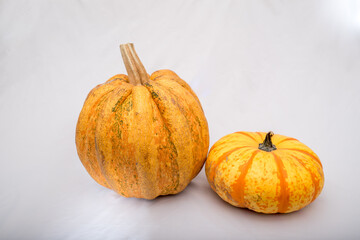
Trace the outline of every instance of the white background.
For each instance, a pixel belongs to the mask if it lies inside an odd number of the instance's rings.
[[[354,1],[133,1],[8,1],[0,1],[0,239],[326,239],[359,239],[360,199],[359,155],[360,129],[360,1]],[[209,123],[211,145],[222,136],[237,131],[269,131],[297,138],[315,151],[323,163],[325,175],[325,186],[319,198],[308,207],[291,214],[264,215],[233,207],[223,201],[210,189],[203,170],[185,191],[175,196],[160,197],[152,201],[137,199],[126,199],[94,182],[86,172],[77,156],[74,139],[77,118],[87,94],[92,88],[118,73],[126,73],[118,45],[132,41],[149,74],[158,69],[171,69],[190,84],[201,100]]]

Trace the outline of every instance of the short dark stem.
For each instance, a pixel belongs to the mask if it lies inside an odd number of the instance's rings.
[[[277,149],[275,145],[274,146],[271,140],[271,137],[275,134],[271,131],[269,132],[268,132],[265,138],[264,142],[259,144],[259,149],[265,151],[270,152]]]

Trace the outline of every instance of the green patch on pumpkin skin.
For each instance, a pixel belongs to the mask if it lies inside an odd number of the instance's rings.
[[[180,179],[179,166],[177,162],[178,154],[176,147],[172,139],[171,132],[168,125],[165,118],[163,118],[164,123],[162,127],[167,134],[167,144],[159,148],[162,149],[168,149],[168,157],[167,161],[169,161],[169,165],[168,167],[173,177],[170,180],[169,184],[163,188],[160,195],[165,195],[176,191],[180,184]],[[162,100],[166,99],[166,96],[162,96],[162,93],[158,91],[156,92],[153,87],[149,84],[144,84],[150,92],[153,99],[156,107],[162,116],[166,110],[162,104]]]
[[[195,119],[199,126],[201,127],[201,122],[198,116],[197,115]]]
[[[122,135],[122,134],[119,123],[117,122],[112,126],[114,127],[114,131],[113,131],[120,140]]]
[[[159,98],[159,96],[156,92],[152,91],[151,92],[152,98],[154,99],[155,98]]]
[[[119,98],[117,102],[116,102],[114,107],[112,108],[112,112],[116,112],[121,106],[124,101],[123,97],[124,98],[123,96]]]
[[[132,100],[129,100],[124,107],[125,107],[125,110],[129,112],[130,111],[133,109],[133,104]]]
[[[131,93],[126,94],[126,90],[124,89],[121,90],[121,91],[124,95],[121,96],[115,104],[113,108],[112,107],[112,112],[115,112],[120,109],[122,105],[126,100]]]
[[[118,138],[121,139],[122,137],[122,132],[119,127],[118,132]]]
[[[121,111],[116,111],[115,114],[115,120],[117,120],[119,122],[120,121],[122,116],[121,115]]]
[[[116,136],[117,138],[121,139],[122,135],[122,133],[120,129],[119,125],[117,122],[113,125],[112,130],[112,131]],[[113,137],[111,137],[112,142],[116,141],[115,140],[115,138]],[[115,149],[114,147],[116,146],[113,146],[113,149]]]

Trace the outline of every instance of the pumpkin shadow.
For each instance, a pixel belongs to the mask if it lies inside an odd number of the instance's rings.
[[[177,194],[161,195],[152,200],[137,198],[127,198],[127,201],[131,202],[135,205],[145,205],[151,213],[155,209],[160,210],[161,208],[165,208],[170,211],[170,208],[174,206],[178,209],[182,206],[184,202],[189,202],[189,198],[195,198],[199,200],[201,199],[201,202],[206,201],[206,205],[211,208],[220,210],[220,212],[224,211],[226,213],[242,215],[246,218],[251,219],[261,219],[265,220],[269,219],[272,221],[275,219],[286,219],[286,220],[299,217],[299,215],[306,215],[311,208],[313,203],[299,210],[289,213],[273,213],[269,214],[258,212],[245,208],[236,207],[226,202],[215,192],[211,188],[207,181],[205,174],[200,174],[194,179],[193,179],[185,189]],[[124,197],[112,191],[113,198],[124,199]]]
[[[155,204],[160,204],[161,202],[177,200],[177,199],[184,198],[193,191],[197,191],[193,189],[195,189],[198,188],[196,183],[192,182],[190,182],[186,188],[180,192],[175,194],[161,195],[160,195],[154,199],[150,200],[146,200]]]
[[[192,182],[190,182],[186,188],[182,191],[176,194],[160,195],[153,199],[148,199],[132,197],[126,197],[122,196],[114,191],[113,191],[109,189],[100,189],[105,192],[107,193],[105,194],[110,194],[112,198],[121,201],[126,199],[128,202],[132,202],[134,204],[144,204],[149,206],[162,204],[165,202],[167,202],[175,200],[178,201],[175,199],[183,198],[192,191],[191,189],[195,188],[199,188],[196,183]]]

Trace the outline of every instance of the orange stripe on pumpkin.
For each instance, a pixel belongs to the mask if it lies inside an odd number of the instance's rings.
[[[238,147],[226,152],[219,157],[216,161],[215,163],[210,166],[209,171],[208,178],[211,186],[215,191],[215,183],[214,183],[216,171],[218,167],[229,155],[238,150],[243,148],[250,147],[248,146],[241,146],[243,147]]]
[[[314,185],[315,191],[314,189],[314,194],[311,202],[313,202],[316,198],[320,190],[320,188],[319,184],[320,180],[316,178],[314,174],[311,170],[311,169],[307,167],[305,163],[299,158],[293,155],[290,155],[295,159],[310,173],[312,181]]]
[[[287,141],[294,140],[299,141],[297,139],[293,138],[287,138],[283,139],[275,144],[279,144]]]
[[[289,198],[288,183],[286,182],[286,178],[288,177],[287,173],[284,167],[284,165],[281,159],[274,153],[272,153],[273,155],[278,169],[277,174],[280,181],[280,193],[278,199],[279,202],[278,207],[278,212],[283,213],[285,213],[288,207],[289,202]]]
[[[322,165],[319,159],[319,158],[316,157],[310,153],[304,150],[299,149],[287,148],[280,148],[283,150],[297,151],[302,153],[311,157],[317,162],[319,163],[322,168]]]
[[[262,140],[263,136],[260,132],[256,132],[261,138]]]
[[[209,153],[219,145],[221,144],[214,143],[216,144],[212,144],[214,145],[210,148]]]
[[[255,150],[252,154],[250,158],[243,164],[239,167],[239,170],[241,173],[239,177],[232,186],[232,189],[234,189],[232,194],[234,199],[238,202],[239,205],[237,206],[242,207],[246,207],[245,204],[244,198],[245,182],[245,178],[251,165],[252,165],[253,160],[258,152],[259,152],[259,150]]]
[[[252,139],[256,142],[258,142],[255,138],[248,134],[244,132],[236,132],[236,133],[244,135]]]

